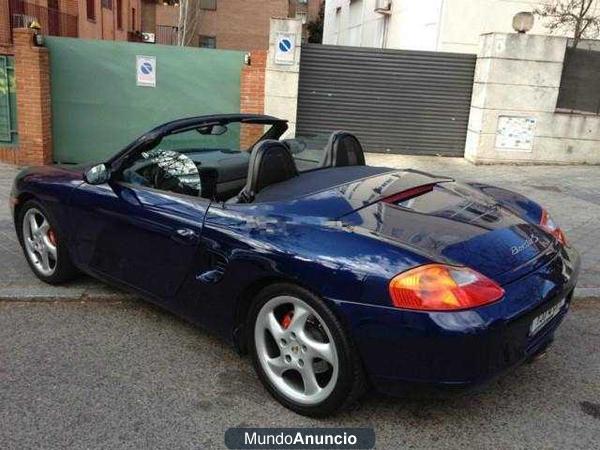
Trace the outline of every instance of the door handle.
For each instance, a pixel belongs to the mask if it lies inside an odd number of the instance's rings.
[[[198,242],[198,233],[191,229],[187,228],[180,228],[173,231],[172,238],[176,241],[189,244]]]

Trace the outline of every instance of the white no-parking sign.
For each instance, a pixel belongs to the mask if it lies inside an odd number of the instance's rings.
[[[276,38],[275,47],[275,63],[278,64],[289,65],[294,64],[295,56],[295,43],[296,37],[294,33],[278,33]]]
[[[152,56],[144,56],[136,55],[136,76],[137,80],[136,84],[139,86],[154,87],[156,86],[156,57]]]

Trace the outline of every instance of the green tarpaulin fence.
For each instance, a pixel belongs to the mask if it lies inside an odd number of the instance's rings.
[[[48,37],[45,42],[50,52],[52,112],[54,160],[61,163],[77,163],[101,161],[118,151],[142,133],[164,122],[178,118],[207,114],[240,112],[240,77],[244,56],[244,52],[118,42]],[[137,86],[136,59],[137,55],[156,57],[156,87]]]

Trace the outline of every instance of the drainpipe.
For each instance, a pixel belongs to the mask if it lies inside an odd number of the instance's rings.
[[[387,45],[388,32],[389,26],[389,16],[384,14],[383,19],[383,29],[382,36],[381,49],[385,49]]]
[[[104,29],[103,25],[104,21],[103,16],[103,12],[102,1],[100,0],[100,18],[101,36],[101,40],[104,40]]]
[[[377,7],[374,11],[382,15],[382,30],[381,37],[380,48],[384,49],[387,45],[389,26],[389,19],[392,14],[392,10],[393,6],[390,0],[389,1],[387,8],[383,8]]]
[[[436,51],[439,51],[440,49],[441,33],[443,17],[443,14],[445,6],[445,0],[440,0],[440,5],[438,21],[437,28]]]

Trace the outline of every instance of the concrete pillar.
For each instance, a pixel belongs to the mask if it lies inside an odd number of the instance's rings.
[[[300,19],[277,18],[271,18],[270,25],[269,46],[266,65],[265,82],[265,114],[272,115],[289,121],[289,128],[284,137],[291,137],[295,136],[298,92],[300,52],[300,46],[302,34],[302,23]],[[293,59],[288,65],[276,62],[276,44],[281,33],[289,33],[295,36],[295,45]]]
[[[548,162],[556,159],[557,155],[547,152],[542,140],[549,134],[548,126],[553,122],[555,113],[567,40],[566,38],[523,34],[490,33],[482,36],[477,61],[465,154],[465,158],[475,163],[529,161]]]

